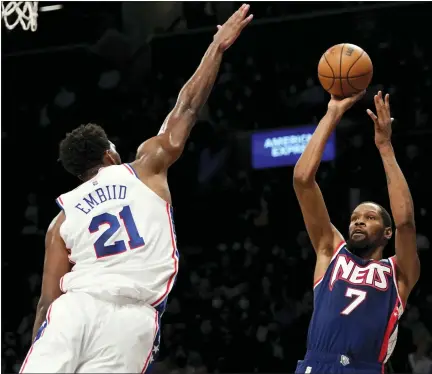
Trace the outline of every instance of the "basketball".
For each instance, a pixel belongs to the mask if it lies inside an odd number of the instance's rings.
[[[322,56],[318,65],[318,76],[321,84],[324,89],[331,94],[340,97],[347,97],[362,91],[367,88],[371,81],[373,74],[373,64],[368,54],[361,48],[353,44],[346,43],[342,43],[329,48]]]

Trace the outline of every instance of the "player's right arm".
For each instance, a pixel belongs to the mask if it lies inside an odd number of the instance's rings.
[[[140,175],[140,169],[145,175],[160,174],[167,170],[181,155],[191,130],[197,119],[199,112],[206,102],[215,82],[222,60],[223,54],[236,40],[245,26],[252,20],[252,15],[247,16],[250,6],[244,3],[222,26],[218,26],[218,31],[215,35],[213,41],[208,48],[199,66],[193,75],[181,90],[174,108],[167,116],[157,136],[150,139],[143,143],[138,149],[136,161],[132,164]]]
[[[37,306],[36,315],[33,331],[32,340],[34,341],[38,330],[46,318],[47,312],[50,304],[63,294],[60,288],[60,281],[63,276],[71,270],[71,265],[68,256],[68,251],[64,242],[60,235],[60,228],[65,219],[65,215],[62,210],[52,221],[47,231],[45,241],[45,256],[43,274],[41,295]]]
[[[300,205],[306,228],[317,255],[317,263],[314,280],[321,278],[324,274],[329,264],[335,248],[343,239],[342,235],[338,231],[332,224],[325,203],[322,193],[316,181],[316,174],[322,158],[326,143],[345,112],[358,100],[364,95],[364,91],[358,95],[340,100],[334,97],[331,98],[326,115],[322,118],[304,151],[298,161],[294,169],[293,182],[295,192]]]

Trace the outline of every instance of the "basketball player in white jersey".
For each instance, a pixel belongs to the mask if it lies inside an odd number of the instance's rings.
[[[122,164],[114,145],[110,142],[101,127],[91,124],[81,126],[67,135],[60,145],[60,158],[66,170],[81,179],[83,183],[75,189],[60,196],[57,201],[62,210],[52,222],[46,236],[46,251],[41,295],[37,310],[33,336],[34,342],[21,368],[23,373],[146,373],[159,350],[160,320],[177,273],[179,260],[173,223],[170,194],[167,182],[167,170],[180,156],[199,111],[206,101],[213,86],[222,60],[223,52],[232,45],[243,29],[252,19],[252,15],[248,15],[249,5],[243,4],[225,24],[219,27],[197,70],[181,91],[174,109],[167,117],[158,135],[146,141],[138,148],[136,160],[129,164]]]

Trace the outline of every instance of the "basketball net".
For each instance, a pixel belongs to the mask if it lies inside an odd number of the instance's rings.
[[[6,28],[10,30],[14,29],[19,23],[23,30],[27,30],[36,31],[37,29],[38,5],[38,1],[13,1],[7,2],[1,1],[1,17],[4,21]]]

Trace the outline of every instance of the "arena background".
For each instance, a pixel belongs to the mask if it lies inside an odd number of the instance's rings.
[[[318,177],[334,224],[346,233],[350,209],[362,200],[372,199],[389,208],[383,166],[374,145],[372,124],[365,112],[378,88],[390,93],[395,120],[393,141],[399,162],[409,182],[415,205],[422,274],[400,326],[399,340],[387,370],[391,372],[431,373],[432,310],[430,234],[432,208],[430,195],[431,93],[431,67],[430,24],[432,4],[420,2],[291,2],[254,2],[251,7],[256,19],[225,56],[219,78],[180,161],[169,172],[181,260],[179,276],[163,320],[163,349],[154,373],[170,374],[215,373],[290,373],[305,351],[305,340],[312,307],[312,274],[315,260],[292,189],[292,166],[254,170],[251,163],[251,136],[253,132],[315,124],[325,112],[328,96],[317,82],[316,69],[320,55],[330,46],[344,41],[358,44],[368,52],[374,63],[374,78],[365,98],[348,113],[336,131],[336,159],[321,166]],[[37,32],[2,29],[2,337],[2,373],[17,373],[30,344],[35,307],[39,295],[44,252],[44,232],[58,209],[53,199],[76,186],[77,182],[58,165],[58,144],[65,133],[82,123],[94,122],[102,124],[126,160],[131,160],[141,141],[156,134],[184,82],[189,78],[211,40],[217,23],[222,23],[238,4],[230,2],[151,3],[45,2],[39,5],[62,4],[61,10],[39,13]]]

